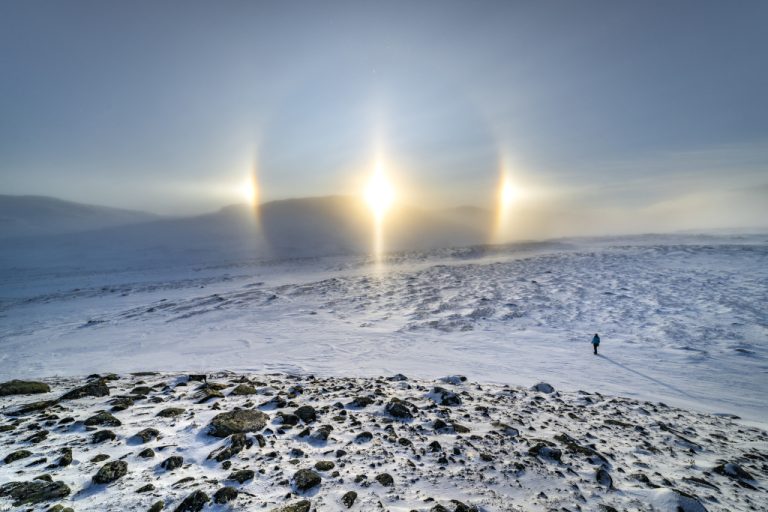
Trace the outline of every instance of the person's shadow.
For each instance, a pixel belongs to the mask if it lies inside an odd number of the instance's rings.
[[[667,388],[679,394],[683,395],[692,399],[698,399],[687,392],[659,380],[655,378],[638,371],[608,357],[602,354],[597,354],[602,358],[611,363],[625,370],[633,373],[657,384]]]

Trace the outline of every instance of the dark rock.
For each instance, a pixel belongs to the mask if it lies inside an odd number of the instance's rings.
[[[155,453],[153,449],[151,448],[146,448],[137,454],[138,457],[143,458],[153,458],[155,457]]]
[[[12,380],[6,382],[0,383],[0,396],[23,395],[45,393],[51,392],[49,385],[42,382],[32,381]]]
[[[555,460],[559,462],[561,461],[562,453],[560,449],[548,446],[542,443],[538,443],[528,451],[530,455],[537,456],[542,458]]]
[[[238,482],[238,483],[242,484],[247,481],[253,479],[255,476],[255,472],[247,469],[242,470],[234,471],[227,477],[229,480],[233,480]]]
[[[215,503],[220,504],[224,504],[232,501],[236,499],[239,493],[237,489],[228,485],[217,490],[213,497]]]
[[[294,426],[298,424],[300,420],[298,416],[289,413],[277,412],[277,416],[281,421],[281,425],[289,425]]]
[[[19,416],[41,411],[45,410],[57,404],[58,404],[58,400],[44,400],[21,405],[8,413],[8,415],[13,416]]]
[[[451,500],[451,504],[453,504],[455,508],[454,507],[454,512],[478,512],[477,507],[473,506],[469,506],[460,501],[456,500]]]
[[[71,448],[65,447],[60,450],[61,454],[62,454],[56,464],[59,467],[63,467],[67,466],[71,464],[73,459],[72,452]]]
[[[111,411],[113,412],[117,412],[125,410],[130,407],[134,405],[134,400],[128,397],[119,397],[114,399],[109,402],[112,406]]]
[[[183,457],[179,456],[171,456],[166,459],[160,464],[161,468],[162,468],[168,471],[171,471],[178,468],[182,466],[183,462]]]
[[[172,407],[170,408],[166,408],[160,411],[157,415],[159,417],[168,418],[177,417],[185,412],[185,408],[176,408]]]
[[[315,431],[310,436],[313,440],[322,442],[327,441],[328,438],[333,429],[330,425],[322,425]]]
[[[314,467],[319,471],[328,471],[334,468],[335,467],[335,463],[331,461],[319,461],[315,463]]]
[[[155,490],[155,486],[151,483],[149,483],[135,490],[136,493],[142,493],[149,492]]]
[[[554,392],[555,391],[553,387],[549,384],[544,382],[540,382],[530,388],[531,390],[536,391],[543,393],[549,394]]]
[[[346,508],[351,508],[356,500],[357,498],[357,493],[354,491],[349,491],[343,495],[341,499],[342,505],[343,503]]]
[[[229,444],[211,452],[208,456],[208,459],[214,459],[218,462],[222,462],[229,459],[243,450],[252,446],[253,442],[246,438],[245,434],[240,433],[236,434],[233,434],[230,438]]]
[[[164,509],[164,501],[162,500],[157,500],[148,510],[148,512],[159,512]]]
[[[320,475],[314,471],[307,469],[301,469],[294,474],[293,478],[293,482],[296,489],[303,492],[321,484],[322,479]]]
[[[22,441],[27,442],[33,444],[37,444],[43,441],[48,437],[49,433],[47,430],[40,430]]]
[[[613,482],[612,478],[608,472],[603,468],[599,468],[596,472],[595,479],[599,485],[608,489],[613,489]]]
[[[146,428],[140,431],[133,436],[140,439],[142,443],[146,443],[156,438],[161,434],[157,429],[151,428]]]
[[[395,382],[406,381],[409,379],[404,375],[399,373],[387,378],[387,380]]]
[[[63,400],[70,400],[88,397],[98,397],[109,396],[110,392],[105,379],[100,379],[88,383],[82,386],[73,389],[63,395],[60,399]]]
[[[375,478],[380,484],[387,487],[391,487],[394,486],[394,480],[392,476],[387,473],[383,473],[378,475]]]
[[[311,423],[317,420],[316,410],[313,407],[308,405],[304,405],[295,410],[294,414],[298,417],[305,423]]]
[[[118,460],[116,461],[112,461],[104,464],[93,478],[93,482],[97,484],[108,484],[113,482],[126,475],[128,466],[125,461]]]
[[[13,505],[17,507],[23,505],[33,505],[44,502],[60,499],[68,496],[71,492],[70,488],[61,481],[49,482],[42,480],[35,480],[27,482],[9,482],[0,486],[0,497],[9,497],[14,500]]]
[[[117,436],[115,433],[109,430],[101,430],[94,433],[91,439],[92,443],[102,443],[102,442],[115,440]]]
[[[109,455],[105,454],[99,454],[90,459],[91,464],[92,463],[96,463],[104,461],[109,459],[110,457]]]
[[[15,461],[26,458],[32,455],[31,451],[21,449],[23,450],[18,450],[7,455],[4,459],[4,464],[9,464]]]
[[[740,480],[754,480],[754,477],[748,472],[738,465],[734,463],[727,463],[716,466],[713,471],[721,475],[726,476],[733,479]]]
[[[95,415],[90,417],[85,420],[84,423],[87,426],[120,426],[121,422],[111,414],[105,411],[100,411]]]
[[[236,396],[241,396],[252,395],[257,393],[256,389],[252,386],[245,384],[239,384],[232,390],[230,394]],[[223,489],[227,489],[226,487]]]
[[[412,414],[405,402],[394,399],[385,406],[386,412],[392,416],[396,418],[403,419],[409,419],[414,418]]]
[[[185,498],[175,510],[175,512],[200,512],[210,500],[207,494],[203,491],[197,490]]]
[[[444,388],[440,387],[434,387],[432,393],[434,399],[439,405],[446,406],[456,406],[461,405],[461,400],[459,396],[455,393]]]
[[[357,396],[351,403],[352,406],[359,408],[363,408],[374,403],[374,401],[371,397],[365,396]]]
[[[311,502],[308,500],[304,500],[279,507],[273,509],[269,512],[309,512],[311,507]]]
[[[438,452],[442,452],[442,447],[439,442],[435,440],[431,442],[428,446],[428,451],[432,453]]]
[[[209,435],[216,437],[226,437],[232,434],[239,433],[255,432],[263,429],[269,417],[265,413],[255,410],[236,410],[230,412],[218,414],[212,420],[209,427]]]
[[[370,432],[366,431],[360,433],[356,436],[354,441],[357,443],[363,443],[371,441],[373,438],[373,434]]]

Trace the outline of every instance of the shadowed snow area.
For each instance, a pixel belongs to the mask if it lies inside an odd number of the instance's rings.
[[[568,240],[487,248],[456,249],[394,255],[380,268],[358,256],[217,266],[190,266],[181,261],[167,261],[167,268],[144,271],[126,265],[111,272],[49,271],[37,274],[4,269],[0,321],[0,380],[112,371],[179,370],[203,371],[215,369],[308,372],[320,375],[371,376],[400,372],[425,379],[460,372],[475,381],[530,385],[544,378],[560,389],[579,389],[665,402],[713,412],[737,414],[757,422],[768,419],[768,277],[768,242],[765,236],[686,236],[682,235]],[[596,331],[601,337],[600,356],[594,356],[589,342]]]

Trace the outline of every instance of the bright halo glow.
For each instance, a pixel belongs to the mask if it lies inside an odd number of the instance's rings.
[[[500,199],[503,206],[507,207],[515,203],[519,199],[520,195],[520,190],[512,184],[509,180],[505,179],[502,184],[500,192]]]
[[[238,193],[248,205],[253,206],[257,205],[258,198],[258,194],[255,177],[251,175],[246,178],[238,187]]]
[[[365,197],[366,201],[376,217],[381,218],[391,207],[395,198],[395,194],[394,189],[385,175],[381,164],[379,163],[365,190]]]

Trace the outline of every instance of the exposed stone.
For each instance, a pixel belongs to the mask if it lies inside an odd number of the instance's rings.
[[[141,440],[142,443],[146,443],[154,439],[159,437],[160,433],[157,429],[149,427],[151,428],[146,428],[136,433],[134,436],[135,437]]]
[[[87,426],[120,426],[121,422],[111,414],[105,411],[99,411],[97,414],[90,417],[85,420],[84,423]]]
[[[93,478],[94,483],[99,484],[108,484],[113,482],[126,475],[128,466],[125,461],[118,460],[116,461],[112,461],[104,464]]]
[[[246,469],[234,471],[226,478],[230,480],[236,481],[241,484],[245,482],[254,478],[256,473],[252,470]]]
[[[5,464],[9,464],[15,461],[23,459],[28,457],[32,455],[32,452],[23,449],[19,450],[13,452],[9,454],[3,459]]]
[[[245,384],[239,384],[232,390],[230,394],[236,396],[241,396],[252,395],[257,393],[256,389],[252,386]]]
[[[109,430],[101,430],[94,433],[91,439],[92,443],[101,443],[107,441],[111,441],[116,439],[116,435],[113,431]]]
[[[341,499],[342,505],[343,503],[346,508],[351,508],[356,500],[357,498],[357,493],[354,491],[349,491],[343,495]]]
[[[317,417],[315,409],[311,406],[305,405],[298,408],[293,413],[298,417],[305,423],[311,423],[316,421]]]
[[[185,408],[170,407],[172,408],[166,408],[157,413],[157,417],[170,418],[177,417],[185,412]]]
[[[293,481],[295,488],[299,491],[306,491],[321,484],[322,479],[320,475],[314,471],[307,469],[301,469],[294,474]]]
[[[239,493],[237,489],[228,485],[217,490],[213,497],[215,503],[220,504],[224,504],[232,501],[236,499]]]
[[[49,385],[42,382],[32,381],[12,380],[6,382],[0,383],[0,396],[23,395],[45,393],[51,392]]]
[[[387,413],[396,418],[403,419],[410,419],[414,417],[404,402],[396,399],[392,399],[385,407]]]
[[[9,497],[14,500],[13,505],[17,507],[23,505],[33,505],[44,502],[60,499],[68,496],[71,492],[70,488],[63,482],[59,481],[54,482],[50,482],[42,480],[35,480],[26,482],[9,482],[0,486],[0,497]]]
[[[179,456],[170,456],[161,462],[160,466],[167,471],[171,471],[178,468],[182,466],[183,462],[183,457]]]
[[[185,498],[175,510],[175,512],[200,512],[210,500],[207,494],[201,490],[197,490]]]
[[[208,434],[215,437],[226,437],[232,434],[239,433],[255,432],[263,429],[269,417],[265,413],[255,410],[236,410],[230,412],[222,413],[215,416],[212,420],[209,427]]]
[[[394,480],[392,476],[387,473],[383,473],[378,475],[374,478],[382,485],[388,487],[394,486]]]
[[[88,397],[98,397],[109,396],[110,392],[105,379],[98,379],[90,382],[82,386],[75,388],[64,394],[61,398],[61,400],[70,400]]]

